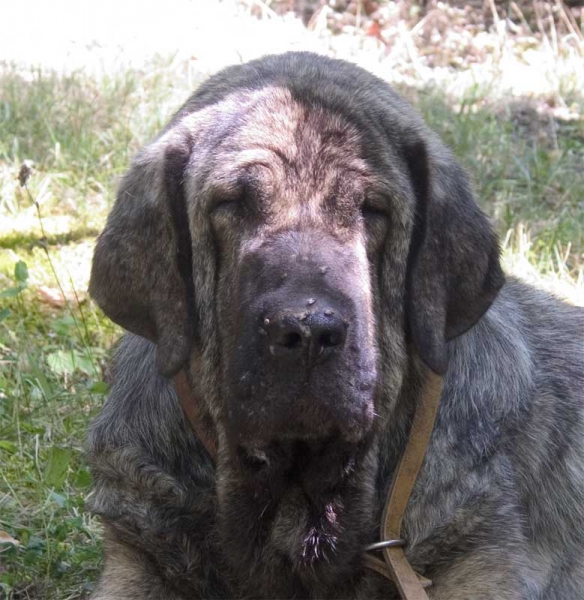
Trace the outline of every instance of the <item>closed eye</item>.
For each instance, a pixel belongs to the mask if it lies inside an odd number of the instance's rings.
[[[373,204],[365,202],[361,207],[361,213],[364,219],[368,220],[375,219],[386,219],[387,217],[385,210]]]
[[[229,193],[216,194],[209,208],[209,214],[213,216],[230,215],[240,212],[245,203],[245,198],[243,192],[240,188],[229,190]]]
[[[212,205],[211,210],[212,213],[223,211],[232,211],[237,210],[240,206],[242,202],[238,199],[224,199],[216,202]]]

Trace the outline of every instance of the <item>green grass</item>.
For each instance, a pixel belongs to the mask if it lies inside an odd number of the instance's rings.
[[[518,99],[508,102],[490,98],[487,90],[482,93],[475,90],[468,97],[455,99],[447,98],[436,89],[417,90],[403,89],[403,93],[416,105],[426,121],[454,151],[471,176],[478,199],[484,211],[490,216],[502,242],[504,262],[508,270],[577,304],[584,304],[584,142],[584,119],[563,120],[552,117],[544,100]],[[584,95],[571,100],[579,115],[584,115]]]
[[[575,251],[570,257],[572,269],[578,269],[584,243],[584,123],[580,120],[563,122],[544,115],[539,117],[529,100],[506,105],[499,102],[492,104],[480,96],[462,102],[459,108],[454,112],[444,101],[440,102],[434,94],[420,96],[418,105],[427,122],[454,150],[460,161],[472,175],[476,191],[484,209],[494,220],[502,239],[507,231],[522,225],[528,225],[534,240],[534,250],[540,258],[550,259],[558,246],[572,245]],[[580,112],[584,115],[584,101],[580,101]]]
[[[128,71],[97,80],[77,73],[63,77],[49,72],[6,69],[0,76],[0,535],[0,598],[61,600],[86,597],[100,567],[99,524],[84,511],[84,499],[91,483],[81,452],[88,421],[100,409],[106,390],[104,371],[107,351],[119,333],[85,297],[93,239],[103,224],[117,180],[140,145],[152,136],[191,91],[186,69],[172,61],[157,60],[146,72]],[[472,175],[484,209],[491,215],[504,243],[506,265],[575,302],[584,303],[582,271],[584,244],[584,121],[521,120],[521,107],[488,100],[487,94],[457,100],[458,107],[435,91],[409,92],[427,121],[451,146]],[[34,160],[35,168],[25,190],[16,179],[23,160]],[[42,301],[39,294],[59,296],[62,290],[68,302],[62,308]],[[571,89],[571,103],[583,100]]]
[[[140,73],[127,72],[114,79],[96,81],[79,74],[64,77],[51,73],[7,71],[0,78],[0,359],[0,531],[19,542],[0,544],[0,597],[61,599],[85,597],[96,577],[100,562],[99,525],[84,511],[84,497],[89,492],[90,476],[83,462],[83,442],[88,421],[101,406],[107,386],[104,382],[105,349],[113,344],[119,333],[90,303],[84,302],[92,243],[103,222],[118,177],[139,145],[153,134],[173,107],[166,106],[165,116],[152,109],[149,120],[144,118],[143,83]],[[25,189],[16,180],[23,160],[32,160],[36,168]],[[39,290],[45,289],[58,298],[62,291],[68,302],[62,308],[40,301]],[[163,94],[162,84],[155,91]]]
[[[0,458],[2,466],[0,477],[0,529],[17,539],[20,545],[6,544],[1,546],[0,581],[8,597],[21,598],[55,598],[80,597],[94,578],[99,559],[99,547],[96,525],[84,512],[84,498],[91,480],[82,460],[82,441],[88,418],[99,408],[106,387],[103,381],[102,368],[105,344],[113,340],[112,329],[89,307],[79,310],[53,310],[40,305],[34,292],[22,277],[3,292],[18,295],[4,299],[0,337]],[[46,268],[39,259],[37,269]],[[29,263],[33,264],[34,254],[29,254]]]

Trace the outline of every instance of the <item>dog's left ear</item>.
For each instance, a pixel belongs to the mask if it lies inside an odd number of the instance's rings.
[[[500,250],[497,239],[486,217],[478,207],[465,174],[446,148],[432,136],[425,140],[419,140],[404,148],[416,197],[416,211],[408,258],[406,309],[410,332],[419,355],[434,372],[444,375],[448,366],[447,342],[469,330],[487,310],[497,295],[505,280],[499,261]]]

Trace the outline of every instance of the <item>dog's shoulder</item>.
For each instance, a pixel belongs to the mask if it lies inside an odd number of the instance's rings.
[[[510,276],[487,318],[488,325],[501,336],[505,336],[511,341],[522,345],[525,352],[529,353],[533,369],[533,382],[540,391],[552,379],[562,378],[575,394],[582,395],[584,378],[584,308],[572,305],[549,293]],[[507,355],[509,359],[514,357]]]
[[[446,557],[451,539],[458,553],[467,539],[464,527],[468,525],[459,506],[490,516],[473,533],[473,540],[481,540],[484,548],[494,540],[512,550],[505,560],[515,565],[518,577],[525,564],[535,565],[535,569],[557,568],[559,572],[572,562],[578,564],[584,518],[581,508],[584,479],[584,310],[509,276],[492,306],[472,329],[449,343],[450,365],[431,446],[417,484],[417,493],[408,509],[408,529],[411,540],[426,539],[435,531],[442,531],[414,553],[437,552],[430,562]],[[533,539],[550,555],[541,555],[531,544]],[[481,563],[489,560],[488,554],[478,550]],[[583,577],[574,573],[573,581],[560,584],[569,586]]]
[[[553,429],[563,427],[562,422],[584,423],[584,311],[513,277],[509,277],[493,304],[476,326],[449,344],[450,368],[446,378],[440,418],[458,431],[458,440],[465,440],[464,453],[473,452],[479,460],[488,449],[507,441],[511,444],[531,426],[541,431],[546,427]],[[580,441],[575,434],[570,441],[575,447],[583,447],[584,437]]]
[[[108,534],[111,556],[121,553],[130,566],[129,572],[134,574],[136,563],[153,565],[163,581],[173,581],[173,590],[182,592],[184,597],[209,597],[211,585],[227,594],[208,561],[219,563],[210,544],[215,521],[215,504],[214,469],[202,446],[195,438],[184,416],[172,382],[159,374],[156,364],[156,346],[141,337],[129,334],[121,339],[114,352],[110,367],[110,394],[101,412],[90,425],[85,454],[92,471],[94,487],[86,502],[92,512],[102,517]],[[111,564],[111,557],[99,589],[103,594],[110,580],[121,586],[125,565]]]
[[[496,300],[477,326],[451,344],[452,357],[456,364],[453,369],[453,374],[459,378],[461,371],[466,373],[463,362],[471,365],[479,371],[473,371],[472,378],[487,377],[507,383],[525,376],[525,384],[537,387],[549,376],[562,374],[575,383],[584,379],[584,308],[571,305],[555,296],[513,277],[508,277]],[[494,373],[486,374],[494,369]]]

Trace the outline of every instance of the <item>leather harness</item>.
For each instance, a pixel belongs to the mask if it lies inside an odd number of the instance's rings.
[[[368,546],[363,555],[364,566],[375,571],[394,582],[403,600],[429,600],[424,588],[431,587],[431,581],[415,573],[405,556],[404,549],[406,542],[401,536],[403,518],[416,480],[423,463],[433,430],[443,386],[444,378],[428,370],[419,403],[415,411],[405,450],[401,458],[392,482],[381,520],[380,535],[381,541]],[[191,391],[185,371],[181,370],[174,376],[173,380],[183,409],[195,434],[215,462],[216,456],[216,446],[203,429],[198,404]],[[383,560],[370,553],[381,549]]]

